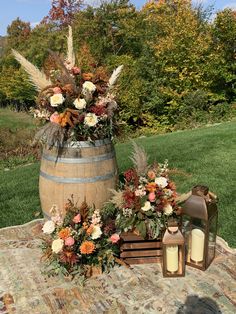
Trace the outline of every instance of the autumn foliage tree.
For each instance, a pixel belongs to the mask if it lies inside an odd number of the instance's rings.
[[[228,9],[218,12],[214,20],[210,19],[211,11],[200,6],[194,7],[192,0],[150,0],[139,10],[128,0],[105,0],[95,7],[82,5],[82,0],[53,0],[49,14],[44,19],[42,23],[31,30],[29,24],[18,19],[9,26],[7,48],[4,55],[0,59],[0,69],[2,77],[0,84],[0,99],[5,98],[31,101],[31,97],[34,93],[29,88],[27,81],[10,54],[10,47],[16,48],[33,63],[44,70],[48,74],[53,65],[48,52],[48,48],[58,52],[62,55],[66,53],[66,38],[68,30],[67,25],[71,24],[73,29],[74,45],[78,65],[86,71],[93,67],[105,66],[110,72],[119,64],[124,64],[124,69],[120,78],[117,93],[119,100],[120,117],[127,129],[139,129],[141,133],[157,132],[164,129],[171,130],[176,127],[182,128],[215,121],[223,118],[227,119],[231,117],[233,105],[236,98],[236,74],[235,62],[236,24],[235,11]],[[25,96],[18,88],[17,95],[10,91],[17,84],[25,91]],[[15,70],[17,80],[12,78],[12,74]],[[4,87],[4,80],[8,80]]]
[[[52,23],[56,25],[61,27],[66,26],[71,24],[74,16],[81,8],[83,1],[84,0],[52,0],[51,7],[51,8],[48,15],[43,19],[42,23]]]

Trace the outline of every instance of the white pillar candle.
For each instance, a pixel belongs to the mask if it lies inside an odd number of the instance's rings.
[[[172,246],[168,246],[166,249],[166,253],[167,267],[167,271],[171,272],[175,272],[178,271],[178,246],[176,245]]]
[[[191,245],[191,259],[196,262],[200,262],[203,261],[204,248],[204,244],[205,236],[204,232],[199,229],[193,229],[191,233],[192,238]]]

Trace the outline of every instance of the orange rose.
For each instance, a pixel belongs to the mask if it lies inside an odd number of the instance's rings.
[[[94,252],[95,248],[95,246],[93,242],[89,241],[86,241],[82,243],[80,247],[80,250],[81,254],[90,254]]]
[[[64,240],[70,236],[71,234],[71,232],[69,228],[63,228],[63,230],[62,228],[58,234],[59,238],[63,239]]]
[[[83,80],[87,81],[91,81],[94,76],[92,73],[83,73],[82,76]]]
[[[147,174],[148,176],[151,180],[155,179],[156,175],[154,171],[153,170],[149,170]]]
[[[88,229],[86,231],[87,234],[90,235],[91,235],[92,231],[93,231],[94,227],[93,225],[90,225]]]

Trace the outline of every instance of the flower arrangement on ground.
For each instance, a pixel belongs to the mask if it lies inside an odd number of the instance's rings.
[[[90,276],[95,266],[100,272],[108,271],[117,263],[121,263],[117,257],[119,252],[118,242],[120,237],[116,234],[113,226],[109,225],[109,221],[106,223],[103,222],[99,210],[88,207],[85,201],[79,208],[74,202],[72,197],[65,206],[66,214],[63,220],[60,210],[54,205],[51,210],[51,219],[46,221],[42,229],[44,234],[43,249],[44,254],[43,258],[46,262],[46,274],[51,275],[63,274],[65,276],[80,274],[81,278]]]
[[[73,48],[72,30],[69,26],[68,45],[67,57],[65,59],[55,52],[49,51],[56,68],[50,71],[50,77],[46,77],[46,75],[27,60],[20,54],[13,49],[13,54],[30,76],[31,81],[39,92],[37,99],[38,108],[33,111],[35,117],[48,122],[36,135],[36,140],[42,140],[51,146],[56,145],[62,146],[63,142],[69,140],[75,141],[86,140],[92,141],[98,139],[111,138],[115,127],[115,121],[114,114],[117,109],[117,104],[115,100],[115,84],[121,72],[123,66],[119,66],[113,73],[110,78],[105,68],[93,66],[91,72],[86,72],[75,64],[75,54]]]
[[[134,143],[134,150],[132,158],[134,165],[134,167],[124,172],[124,182],[119,191],[113,191],[113,196],[110,203],[110,211],[114,210],[114,206],[117,210],[116,225],[117,229],[122,232],[132,231],[144,238],[156,239],[160,236],[160,232],[166,227],[167,221],[171,217],[177,218],[181,213],[181,208],[178,204],[177,192],[175,184],[169,179],[168,174],[169,171],[167,161],[163,164],[155,164],[148,166],[146,153]]]

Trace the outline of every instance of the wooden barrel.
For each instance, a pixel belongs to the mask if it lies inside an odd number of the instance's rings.
[[[74,199],[79,205],[85,200],[89,206],[95,205],[96,208],[101,208],[104,202],[108,201],[111,195],[110,189],[116,188],[118,177],[118,172],[114,146],[108,138],[103,140],[98,140],[93,143],[89,142],[73,142],[65,146],[59,150],[55,147],[49,149],[45,147],[42,154],[40,171],[39,186],[39,191],[42,211],[45,217],[50,217],[50,209],[54,204],[64,211],[64,205],[73,193]]]

